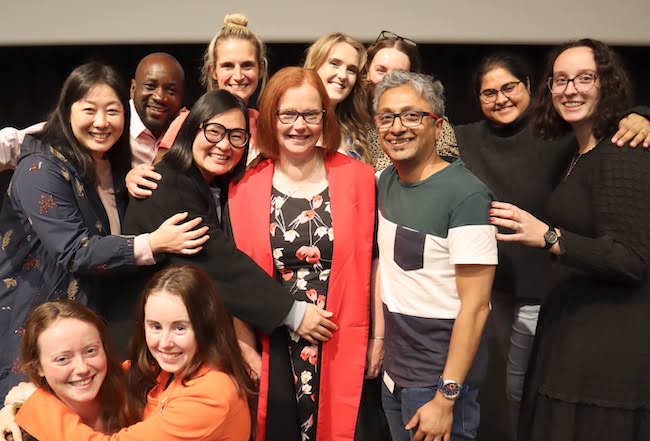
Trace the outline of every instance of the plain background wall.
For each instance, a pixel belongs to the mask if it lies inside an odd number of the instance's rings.
[[[640,0],[377,0],[373,1],[337,0],[314,1],[310,0],[114,0],[102,2],[83,0],[1,0],[2,25],[0,29],[0,44],[38,45],[42,44],[139,43],[197,43],[206,41],[220,27],[225,13],[240,10],[250,18],[253,29],[267,42],[298,42],[311,41],[321,34],[341,29],[361,40],[373,40],[380,29],[390,29],[421,42],[438,43],[493,43],[550,44],[587,35],[615,44],[633,45],[650,44],[648,21],[650,14],[650,0]]]

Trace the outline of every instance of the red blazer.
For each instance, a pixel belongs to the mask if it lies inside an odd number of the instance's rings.
[[[327,309],[334,313],[333,319],[339,328],[328,342],[322,344],[320,390],[317,426],[317,441],[353,440],[363,381],[369,326],[370,273],[374,235],[375,209],[375,183],[372,168],[361,162],[338,153],[325,161],[329,186],[332,221],[335,236],[332,266],[328,290]],[[275,273],[270,240],[270,212],[274,163],[269,159],[247,172],[239,184],[230,186],[228,203],[233,235],[238,248],[247,254],[270,275]],[[267,441],[267,425],[273,424],[272,418],[267,421],[269,388],[275,383],[269,379],[270,347],[269,336],[262,336],[262,368],[258,408],[256,441]],[[285,441],[272,439],[270,434],[268,441]]]

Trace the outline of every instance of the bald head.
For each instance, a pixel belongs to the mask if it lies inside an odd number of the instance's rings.
[[[138,64],[134,78],[131,83],[131,95],[137,112],[144,125],[158,138],[164,133],[182,105],[184,94],[184,71],[178,60],[169,54],[160,52],[147,55]]]

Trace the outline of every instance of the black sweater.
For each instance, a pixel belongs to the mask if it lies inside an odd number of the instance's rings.
[[[535,138],[527,116],[506,127],[502,127],[483,121],[455,127],[461,157],[467,167],[490,188],[498,200],[512,203],[529,212],[542,220],[546,219],[544,207],[549,195],[564,175],[568,164],[577,147],[577,143],[572,133],[556,141],[546,141]],[[499,261],[494,286],[495,290],[515,297],[525,302],[540,303],[551,287],[551,272],[548,252],[514,243],[499,242]]]

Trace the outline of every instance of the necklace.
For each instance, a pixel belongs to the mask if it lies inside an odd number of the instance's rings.
[[[309,198],[323,191],[328,186],[324,162],[322,158],[317,157],[315,161],[310,164],[300,165],[287,169],[277,160],[273,178],[273,186],[279,191],[290,197],[305,198]]]
[[[570,163],[564,178],[566,180],[571,173],[583,154],[581,153],[577,150],[572,159]]]

